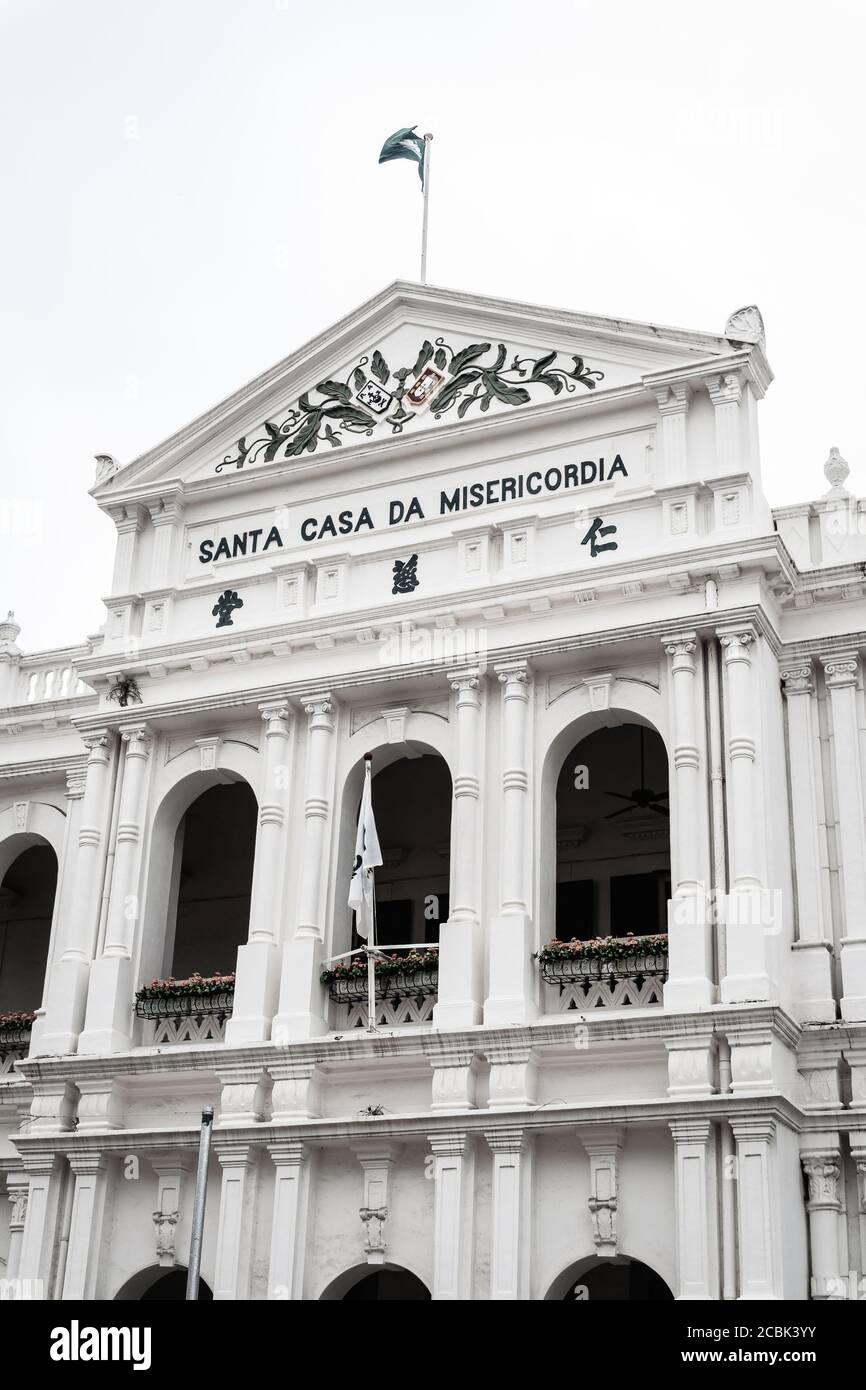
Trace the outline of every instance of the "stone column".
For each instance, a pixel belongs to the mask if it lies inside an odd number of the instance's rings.
[[[77,839],[67,847],[72,861],[68,867],[72,880],[72,891],[66,899],[66,919],[60,945],[61,954],[54,961],[47,984],[46,1013],[36,1050],[31,1049],[32,1055],[64,1055],[74,1052],[84,1023],[90,969],[96,942],[105,851],[104,832],[109,813],[110,765],[113,750],[111,737],[106,729],[82,736],[89,753]]]
[[[531,1243],[531,1139],[521,1127],[487,1131],[485,1137],[493,1153],[492,1214],[492,1247],[490,1271],[490,1300],[495,1301],[523,1301],[529,1299],[529,1262]]]
[[[715,410],[716,476],[722,476],[743,472],[742,429],[740,407],[743,394],[742,382],[739,372],[730,372],[706,378],[706,386]]]
[[[822,659],[831,712],[833,757],[836,787],[840,859],[840,888],[843,905],[845,935],[842,939],[842,969],[843,995],[841,1003],[842,1018],[849,1022],[866,1022],[866,809],[861,762],[857,754],[862,745],[857,712],[857,688],[860,665],[858,653],[851,651]]]
[[[473,1137],[464,1131],[448,1131],[429,1136],[433,1156],[434,1204],[434,1268],[432,1297],[434,1301],[472,1300],[474,1194],[474,1152]]]
[[[144,511],[136,505],[130,508],[121,507],[111,511],[117,533],[114,568],[111,587],[111,596],[125,596],[131,592],[133,585],[135,550],[137,537],[140,532],[144,518]]]
[[[531,676],[529,663],[515,660],[495,667],[502,690],[502,793],[500,827],[501,858],[500,863],[501,902],[500,915],[490,924],[488,996],[484,1010],[484,1024],[502,1026],[530,1021],[538,1013],[535,1001],[536,984],[531,958],[533,947],[527,867],[530,861],[531,814],[529,800],[528,741]]]
[[[719,1283],[717,1189],[713,1126],[708,1119],[674,1120],[669,1125],[674,1139],[676,1236],[678,1281],[677,1300],[716,1300],[720,1298]]]
[[[669,951],[669,978],[663,989],[666,1008],[700,1008],[716,1002],[712,960],[712,924],[707,891],[706,837],[702,829],[707,823],[706,779],[698,733],[700,691],[696,658],[697,642],[695,631],[683,631],[666,636],[661,640],[669,661],[673,739],[671,802],[673,893],[668,915]]]
[[[219,1139],[217,1155],[222,1171],[217,1246],[214,1273],[214,1300],[245,1300],[248,1296],[252,1236],[255,1202],[255,1166],[257,1151],[252,1145],[242,1140]]]
[[[807,659],[780,671],[786,701],[788,730],[788,766],[793,836],[794,864],[798,910],[798,938],[793,944],[794,990],[793,1010],[799,1022],[834,1022],[836,1017],[833,983],[833,942],[824,882],[826,859],[826,826],[820,765],[820,746],[815,714],[815,688],[811,661]]]
[[[10,1241],[5,1277],[9,1280],[16,1278],[18,1274],[20,1255],[28,1202],[29,1180],[25,1174],[16,1171],[7,1174],[6,1183],[7,1198],[11,1206],[9,1223]]]
[[[655,396],[661,419],[662,476],[656,482],[656,486],[677,486],[688,481],[686,434],[686,424],[690,393],[688,383],[680,380],[667,383],[653,384],[650,388]]]
[[[727,973],[722,983],[722,1000],[726,1003],[753,1002],[774,999],[777,989],[770,969],[772,933],[778,926],[770,917],[762,879],[761,846],[764,829],[760,810],[760,788],[756,765],[759,727],[760,693],[752,662],[752,648],[757,637],[753,628],[747,626],[719,631],[726,677],[726,727],[728,770],[727,793],[727,818],[730,866],[730,890],[725,910],[726,924]]]
[[[106,1192],[106,1163],[103,1154],[95,1153],[70,1155],[69,1161],[75,1180],[71,1219],[62,1294],[63,1300],[93,1300],[96,1296],[96,1282],[102,1249],[101,1244]]]
[[[168,587],[173,580],[173,558],[174,542],[179,524],[183,516],[183,506],[178,498],[170,497],[160,499],[147,505],[154,532],[150,571],[150,588],[157,589]]]
[[[841,1165],[838,1133],[812,1134],[801,1136],[801,1162],[808,1181],[808,1197],[807,1202],[811,1264],[811,1299],[818,1301],[832,1301],[846,1298],[847,1282],[842,1275],[839,1235]]]
[[[136,924],[140,917],[139,885],[141,844],[145,819],[147,767],[150,741],[146,726],[142,723],[121,728],[121,739],[125,750],[113,872],[110,892],[105,942],[101,956],[92,965],[85,1026],[79,1040],[79,1052],[89,1054],[122,1051],[129,1048],[132,1013],[132,957],[135,941]]]
[[[331,766],[334,729],[334,700],[328,692],[318,692],[302,698],[308,718],[306,760],[303,846],[297,925],[294,936],[284,947],[278,1016],[274,1019],[272,1038],[281,1043],[327,1032],[327,1003],[319,978],[323,962],[324,914],[327,835],[331,816]]]
[[[278,1002],[280,937],[283,918],[286,823],[288,807],[291,714],[286,699],[259,706],[265,728],[258,831],[253,872],[248,941],[238,949],[233,1014],[226,1027],[226,1043],[233,1045],[267,1041]]]
[[[269,1145],[268,1150],[275,1166],[275,1177],[268,1292],[269,1299],[302,1300],[310,1174],[310,1148],[299,1141],[286,1141]]]
[[[472,1026],[482,1021],[482,938],[480,903],[481,864],[481,784],[479,772],[483,748],[482,677],[478,668],[449,673],[448,679],[455,693],[456,763],[453,785],[451,895],[448,921],[440,925],[438,996],[433,1015],[434,1026],[452,1028]]]
[[[25,1156],[24,1165],[29,1181],[27,1205],[21,1242],[17,1278],[31,1280],[31,1293],[38,1299],[50,1298],[50,1280],[53,1263],[52,1259],[57,1232],[57,1221],[64,1166],[59,1156],[53,1151],[31,1152]]]
[[[740,1267],[740,1300],[773,1300],[781,1298],[781,1257],[776,1210],[777,1194],[775,1172],[775,1121],[763,1116],[733,1118],[730,1123],[736,1142],[738,1198],[738,1243]]]

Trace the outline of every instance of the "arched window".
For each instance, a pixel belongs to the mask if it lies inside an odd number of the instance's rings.
[[[546,1295],[547,1299],[593,1304],[600,1301],[672,1301],[674,1296],[665,1281],[651,1268],[642,1262],[627,1257],[619,1256],[613,1259],[586,1258],[563,1272]]]
[[[450,774],[445,760],[437,754],[427,753],[418,756],[402,757],[376,772],[374,767],[372,790],[373,808],[384,864],[375,871],[377,943],[382,946],[439,942],[439,927],[449,916],[450,845],[452,790]],[[352,846],[357,822],[358,800],[356,795],[350,799]],[[352,946],[363,944],[353,935]],[[348,894],[348,873],[344,891]]]
[[[0,1012],[31,1012],[39,1008],[42,1000],[54,905],[58,866],[54,850],[46,843],[35,843],[22,850],[9,866],[0,885]]]
[[[322,1301],[431,1301],[430,1292],[418,1277],[401,1266],[388,1265],[373,1271],[365,1264],[346,1271],[335,1279],[321,1295]]]
[[[556,792],[556,869],[555,936],[561,940],[666,932],[671,868],[667,757],[663,741],[654,730],[638,723],[596,729],[577,742],[561,767]]]
[[[231,973],[235,968],[238,947],[247,941],[257,818],[257,801],[251,789],[244,781],[208,787],[188,806],[180,822],[175,842],[166,949],[166,973],[180,980],[194,974]]]

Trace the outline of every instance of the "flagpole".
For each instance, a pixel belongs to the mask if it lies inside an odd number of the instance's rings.
[[[432,133],[424,133],[423,194],[423,209],[420,282],[425,285],[427,281],[427,251],[430,161],[430,147],[433,137]]]
[[[372,920],[370,926],[370,939],[368,943],[367,970],[368,996],[368,1019],[367,1032],[376,1032],[375,1011],[375,955],[371,953],[370,947],[374,950],[377,944],[376,927],[376,910],[375,877],[374,868],[369,869],[372,892]],[[372,780],[372,754],[365,754],[365,778]]]

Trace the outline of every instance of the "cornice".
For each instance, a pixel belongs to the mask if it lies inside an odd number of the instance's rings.
[[[278,1047],[268,1042],[234,1047],[225,1044],[184,1049],[142,1048],[128,1053],[29,1058],[18,1064],[19,1073],[31,1084],[56,1085],[100,1080],[125,1081],[135,1078],[162,1078],[200,1072],[212,1074],[216,1085],[218,1072],[248,1068],[256,1071],[277,1063],[337,1065],[426,1058],[433,1064],[461,1051],[483,1055],[507,1052],[515,1043],[515,1029],[477,1026],[471,1029],[423,1031],[415,1029],[379,1035],[327,1036],[302,1040]],[[568,1047],[573,1050],[575,1022],[587,1027],[591,1045],[655,1040],[661,1043],[698,1034],[760,1028],[771,1032],[788,1046],[795,1046],[802,1030],[778,1005],[717,1005],[701,1011],[669,1013],[653,1009],[629,1013],[628,1017],[600,1018],[591,1012],[585,1017],[550,1016],[520,1028],[520,1045],[543,1049]]]
[[[467,317],[494,319],[504,331],[529,335],[533,341],[542,329],[553,334],[575,335],[599,348],[606,346],[611,354],[653,356],[675,353],[719,354],[717,360],[726,363],[739,355],[725,337],[627,320],[588,315],[397,280],[390,285],[185,426],[157,446],[129,462],[115,476],[90,490],[100,506],[106,506],[128,497],[123,474],[140,473],[161,461],[170,470],[184,453],[206,448],[212,439],[231,431],[238,419],[267,413],[273,390],[286,391],[285,378],[297,371],[297,389],[302,392],[307,375],[313,383],[321,367],[334,361],[359,335],[377,332],[382,336],[411,314],[434,313],[445,327]],[[159,485],[165,490],[174,480],[166,477]]]
[[[460,1131],[487,1136],[502,1131],[546,1132],[615,1125],[629,1127],[663,1126],[677,1120],[757,1118],[772,1119],[797,1133],[810,1121],[785,1095],[737,1096],[729,1094],[687,1099],[666,1098],[652,1101],[590,1102],[554,1106],[549,1102],[534,1107],[492,1111],[480,1109],[441,1113],[426,1110],[395,1116],[350,1116],[321,1119],[300,1119],[278,1124],[264,1122],[248,1125],[214,1125],[214,1142],[259,1146],[278,1143],[291,1135],[317,1145],[356,1143],[361,1140],[381,1141],[390,1137],[413,1137]],[[72,1131],[14,1135],[14,1145],[24,1159],[28,1153],[58,1153],[81,1157],[111,1152],[127,1152],[133,1144],[137,1152],[164,1151],[169,1144],[182,1148],[196,1148],[200,1129],[183,1124],[171,1129],[130,1129],[81,1134]]]
[[[7,764],[0,763],[0,781],[41,776],[62,777],[68,771],[85,771],[89,755],[74,753],[69,755]]]

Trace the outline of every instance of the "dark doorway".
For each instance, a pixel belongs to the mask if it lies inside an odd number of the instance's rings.
[[[9,867],[0,886],[0,1012],[31,1012],[39,1008],[42,1000],[57,880],[57,860],[53,849],[46,844],[36,844],[24,850]]]
[[[196,972],[204,976],[235,970],[238,947],[247,941],[257,822],[257,801],[247,782],[214,786],[201,794],[187,809],[178,832],[181,857],[173,951],[169,974],[180,980]]]
[[[557,783],[556,937],[564,941],[613,935],[665,933],[667,929],[667,902],[670,896],[670,829],[667,755],[662,739],[653,729],[636,724],[597,729],[577,743],[563,763]]]
[[[429,754],[400,758],[372,776],[373,809],[384,863],[375,873],[377,928],[377,940],[382,947],[438,942],[440,924],[447,920],[449,907],[452,783],[447,763],[440,755]],[[353,931],[352,948],[363,944]],[[353,826],[357,823],[358,805],[353,806]]]
[[[343,1301],[386,1301],[391,1300],[414,1301],[431,1301],[430,1293],[417,1277],[404,1270],[393,1270],[383,1269],[367,1275],[349,1289],[343,1296]]]
[[[673,1301],[673,1294],[664,1281],[650,1268],[641,1262],[628,1260],[597,1261],[571,1285],[563,1296],[563,1301],[586,1301],[591,1304],[600,1301]]]

